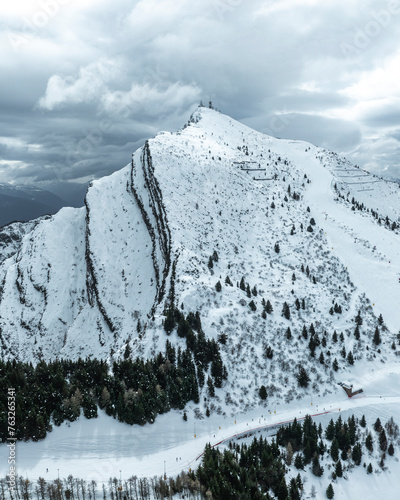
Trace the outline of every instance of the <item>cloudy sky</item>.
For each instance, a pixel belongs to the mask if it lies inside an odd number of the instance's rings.
[[[361,166],[393,178],[400,178],[400,1],[361,0],[16,0],[0,5],[0,181],[21,184],[34,183],[39,187],[52,189],[59,184],[82,182],[105,175],[127,164],[134,150],[160,130],[177,130],[185,123],[201,99],[206,103],[211,99],[217,108],[256,129],[280,137],[302,139],[337,151]]]

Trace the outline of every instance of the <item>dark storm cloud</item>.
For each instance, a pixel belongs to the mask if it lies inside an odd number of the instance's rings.
[[[357,126],[350,122],[343,120],[327,118],[315,115],[310,115],[298,113],[287,113],[260,117],[246,120],[248,125],[267,134],[286,139],[294,138],[316,144],[322,147],[330,148],[336,151],[341,151],[353,149],[360,143],[361,133]]]
[[[86,0],[65,2],[50,0],[54,8],[47,13],[37,4],[28,11],[6,16],[1,32],[0,69],[5,78],[0,81],[0,181],[49,183],[79,180],[84,181],[110,173],[128,163],[132,151],[161,129],[176,130],[184,124],[198,102],[212,100],[218,108],[260,130],[279,136],[305,140],[352,155],[372,165],[369,155],[382,159],[381,147],[388,147],[384,162],[395,169],[398,150],[390,129],[399,125],[392,103],[400,97],[395,85],[383,91],[384,101],[368,89],[369,74],[396,55],[396,44],[400,31],[400,2],[382,2],[375,0],[348,2],[341,1],[291,0],[272,1],[210,0],[191,2],[187,0],[103,1]],[[366,81],[363,94],[360,98],[358,90],[349,91],[361,81]],[[379,148],[368,139],[371,135],[381,137]],[[357,109],[361,101],[367,103],[362,110]]]
[[[370,127],[376,129],[386,127],[400,127],[400,101],[398,102],[392,102],[386,105],[382,105],[377,109],[371,110],[365,113],[363,117],[364,123]]]

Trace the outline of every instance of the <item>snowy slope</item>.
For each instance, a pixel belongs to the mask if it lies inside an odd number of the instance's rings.
[[[7,225],[0,228],[0,263],[2,262],[16,253],[20,247],[22,240],[23,236],[29,232],[39,223],[41,219],[36,219],[36,220],[28,222],[23,223],[19,222],[15,222]],[[47,218],[46,216],[43,218]]]
[[[83,420],[54,430],[42,443],[20,443],[20,473],[37,478],[48,466],[53,479],[57,468],[64,477],[70,474],[105,483],[110,476],[160,475],[166,461],[169,476],[194,466],[206,442],[215,443],[245,429],[326,410],[335,415],[344,410],[372,418],[400,418],[398,346],[392,347],[400,328],[400,231],[391,225],[400,218],[399,187],[359,170],[333,153],[304,142],[280,140],[259,133],[214,110],[198,108],[185,128],[176,133],[162,132],[135,152],[129,165],[112,175],[91,183],[83,209],[65,209],[32,227],[0,266],[0,331],[3,357],[29,360],[92,356],[112,359],[122,355],[128,342],[134,355],[150,356],[164,349],[166,339],[183,347],[186,343],[174,332],[167,338],[161,322],[173,283],[176,305],[185,313],[199,311],[207,338],[227,337],[220,347],[229,378],[211,399],[203,387],[199,404],[187,405],[188,423],[178,411],[157,417],[155,424],[138,428],[120,424],[101,414],[97,421]],[[382,488],[383,478],[360,476],[359,497],[372,500]],[[364,387],[364,396],[349,401],[337,383],[345,380]],[[298,387],[296,376],[300,366],[307,368],[311,381],[307,389]],[[314,358],[310,356],[309,343],[311,322],[319,339]],[[334,488],[338,498],[356,498],[343,482]],[[258,292],[249,297],[237,285],[242,278]],[[393,475],[385,482],[388,499],[398,467],[393,458]],[[272,302],[273,312],[262,318],[263,300]],[[382,342],[378,348],[371,342],[378,323]],[[268,401],[262,402],[257,393],[262,384],[267,387]],[[358,310],[362,318],[359,341],[354,334]],[[290,319],[281,314],[285,301],[290,307]],[[209,270],[209,259],[216,250],[218,259]],[[329,313],[333,305],[340,305],[342,313]],[[266,358],[266,347],[273,349],[273,359]],[[346,356],[351,350],[355,360],[352,366]],[[326,491],[325,475],[318,491]],[[223,286],[220,293],[214,287],[219,280]],[[333,359],[338,360],[338,371],[333,370]],[[203,416],[208,406],[210,418]],[[309,338],[302,336],[306,326]],[[228,275],[233,285],[224,282]],[[253,300],[256,311],[248,306]],[[382,313],[383,325],[377,322]]]
[[[288,402],[302,395],[297,389],[296,375],[300,365],[309,366],[313,390],[321,393],[336,392],[344,369],[349,380],[367,359],[366,371],[378,362],[397,359],[390,346],[399,328],[400,285],[399,232],[379,223],[368,211],[352,211],[351,197],[394,222],[400,215],[397,188],[353,167],[334,154],[303,142],[279,140],[259,133],[214,110],[200,108],[193,115],[188,126],[176,133],[160,133],[134,154],[130,165],[110,176],[91,183],[83,209],[63,209],[55,216],[41,222],[25,237],[18,253],[3,263],[0,269],[1,290],[0,321],[4,356],[36,361],[39,357],[121,356],[128,342],[134,354],[147,356],[164,349],[166,336],[162,326],[163,312],[171,285],[172,263],[175,267],[175,304],[186,312],[200,310],[205,336],[217,339],[223,333],[228,341],[220,349],[230,377],[212,405],[221,413],[223,400],[235,408],[255,405],[259,386],[265,385],[270,396],[280,394]],[[301,336],[303,326],[309,329],[312,322],[321,343],[310,360],[308,341]],[[380,352],[373,348],[372,339],[379,314],[384,320]],[[360,341],[354,338],[354,317],[360,309],[363,319]],[[250,297],[236,286],[241,278],[259,293]],[[274,311],[264,319],[261,315],[263,301],[270,300]],[[353,367],[340,354],[343,348],[353,353],[356,362]],[[292,315],[288,320],[280,314],[286,301]],[[208,261],[215,250],[219,258],[210,271]],[[333,304],[341,305],[342,314],[328,313]],[[333,330],[343,334],[343,341],[332,341]],[[265,359],[266,346],[273,348],[273,359]],[[333,359],[338,358],[339,373],[332,371]],[[185,345],[173,332],[170,340]],[[217,281],[222,282],[222,293],[215,290]],[[257,310],[253,311],[248,306],[252,299]],[[228,275],[233,286],[224,284]],[[368,184],[369,192],[360,187]]]

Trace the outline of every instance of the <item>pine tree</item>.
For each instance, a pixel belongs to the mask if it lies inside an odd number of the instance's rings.
[[[347,360],[350,365],[353,365],[354,363],[354,359],[353,355],[351,351],[350,350],[347,356]]]
[[[302,470],[304,469],[304,462],[303,457],[301,453],[297,453],[294,461],[294,465],[297,469]]]
[[[298,485],[295,478],[292,478],[290,482],[289,494],[288,498],[289,498],[292,500],[301,500],[301,498]]]
[[[292,335],[290,327],[288,327],[286,331],[286,337],[288,340],[292,339]]]
[[[251,296],[251,293],[249,284],[247,284],[246,289],[246,293],[248,298],[252,297]]]
[[[382,314],[380,314],[378,318],[378,323],[381,327],[382,326],[384,322]]]
[[[388,452],[389,456],[393,456],[394,454],[394,447],[392,443],[390,443],[388,447]]]
[[[302,335],[304,339],[308,339],[308,334],[307,327],[304,325],[303,324]]]
[[[212,377],[208,377],[207,382],[208,392],[210,397],[214,397],[215,395],[215,390],[213,382],[211,378]]]
[[[214,385],[218,388],[222,387],[222,383],[224,378],[224,366],[221,358],[219,352],[218,352],[216,356],[214,358],[211,363],[211,374],[214,380]]]
[[[284,316],[288,321],[290,318],[290,309],[287,303],[285,301],[282,310],[282,316]]]
[[[233,286],[233,284],[229,276],[226,276],[225,280],[225,284],[231,286]]]
[[[274,249],[276,253],[280,253],[280,247],[278,242],[276,242],[274,248]]]
[[[318,454],[315,454],[315,455],[312,462],[312,471],[315,476],[320,477],[323,475],[323,471],[324,471],[323,467],[320,465],[319,458]]]
[[[262,385],[259,390],[259,395],[262,400],[266,400],[267,398],[267,393],[266,389],[264,385]]]
[[[310,382],[310,378],[307,372],[304,367],[301,366],[297,375],[297,378],[299,386],[304,388],[308,387],[308,383]]]
[[[355,340],[360,340],[360,332],[359,327],[357,324],[354,332],[354,337],[357,339]]]
[[[338,371],[339,367],[337,359],[335,358],[332,364],[332,369],[336,372]]]
[[[257,308],[253,300],[251,300],[249,304],[249,306],[252,311],[256,311]]]
[[[284,476],[283,476],[279,484],[275,487],[275,491],[274,492],[278,500],[283,500],[287,499],[288,495],[288,491]]]
[[[386,451],[387,447],[387,439],[386,434],[384,429],[382,427],[382,429],[379,436],[379,442],[381,451]]]
[[[326,490],[326,497],[330,500],[334,498],[334,492],[331,482],[328,486],[328,488]]]
[[[333,420],[334,419],[331,419],[325,431],[325,437],[330,441],[332,441],[334,439],[335,435],[335,426]]]
[[[335,330],[332,337],[332,341],[335,343],[337,343],[338,339],[337,333],[336,330]]]
[[[273,357],[273,351],[271,347],[269,345],[266,349],[265,356],[266,354],[267,359],[272,359]]]
[[[360,311],[359,309],[357,316],[355,318],[356,325],[361,326],[363,323],[362,317],[361,316]]]
[[[215,288],[217,292],[221,292],[222,290],[222,286],[220,281],[217,281],[216,286],[215,284]]]
[[[380,328],[376,327],[374,335],[373,340],[374,345],[377,346],[380,344],[381,344],[381,339],[379,329]]]
[[[368,433],[365,444],[366,444],[366,448],[371,452],[373,451],[373,441],[371,433]]]
[[[375,431],[378,432],[380,432],[382,428],[381,422],[379,418],[380,417],[378,417],[373,426]]]
[[[337,477],[342,477],[343,475],[343,469],[342,464],[340,460],[338,460],[336,464],[335,471]]]
[[[357,466],[360,465],[361,461],[362,455],[361,445],[358,443],[353,447],[352,454],[352,459]]]
[[[208,268],[211,270],[213,267],[213,260],[211,256],[210,255],[208,262]]]
[[[244,291],[246,290],[246,287],[244,277],[242,277],[240,283],[239,288]]]
[[[366,426],[366,421],[364,413],[360,421],[360,423],[361,427],[365,428]]]
[[[127,343],[126,346],[124,353],[124,359],[126,360],[130,358],[131,353],[131,349],[129,343]]]
[[[350,444],[353,445],[354,445],[357,440],[357,428],[356,421],[354,415],[352,415],[348,420],[348,424],[350,439]]]
[[[269,314],[271,314],[273,312],[273,308],[269,300],[268,299],[265,307],[265,311]]]
[[[337,439],[335,438],[337,437],[333,438],[330,450],[330,452],[332,459],[336,462],[339,458],[339,445]]]
[[[370,474],[373,472],[373,468],[371,463],[370,462],[367,468],[367,473]]]

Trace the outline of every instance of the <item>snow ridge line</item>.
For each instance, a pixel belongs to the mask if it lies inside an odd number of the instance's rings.
[[[98,288],[98,281],[95,272],[93,261],[91,257],[92,253],[90,249],[90,230],[89,226],[90,222],[90,209],[86,194],[84,201],[86,210],[85,224],[86,222],[85,239],[85,257],[87,273],[86,274],[86,285],[89,303],[92,308],[96,302],[99,310],[110,331],[114,333],[116,329],[107,313],[105,308],[100,298]],[[90,189],[91,185],[90,183],[88,190]]]
[[[169,228],[164,203],[163,205],[162,193],[157,180],[154,174],[154,169],[148,140],[146,142],[142,154],[142,165],[145,182],[148,189],[151,202],[152,211],[157,227],[157,232],[160,248],[164,261],[164,266],[162,279],[158,299],[158,303],[160,303],[165,293],[166,279],[169,273],[171,262],[171,233]]]
[[[168,276],[171,265],[171,235],[167,220],[165,209],[162,200],[162,193],[154,174],[154,170],[148,142],[146,142],[141,155],[141,164],[145,182],[145,186],[149,193],[149,203],[152,209],[152,213],[156,224],[156,228],[154,228],[149,215],[144,206],[144,204],[134,184],[134,169],[136,168],[133,158],[132,160],[130,176],[130,190],[133,195],[138,206],[152,242],[152,258],[154,271],[155,271],[157,291],[154,304],[151,310],[150,314],[154,313],[156,305],[160,303],[165,294],[166,280]],[[160,270],[159,259],[156,257],[159,252],[163,261],[162,268],[162,276]]]
[[[133,174],[135,167],[134,162],[132,158],[132,163],[130,175],[130,190],[133,195],[141,213],[144,222],[150,237],[152,244],[152,250],[151,254],[156,280],[156,294],[155,303],[157,303],[160,295],[160,272],[158,262],[156,255],[157,249],[155,231],[150,221],[150,219],[144,207],[144,205],[134,185],[134,181]],[[151,312],[153,312],[155,308],[155,304],[154,304]]]
[[[4,273],[4,274],[0,287],[0,303],[2,302],[4,293],[4,288],[6,281],[7,273]]]

